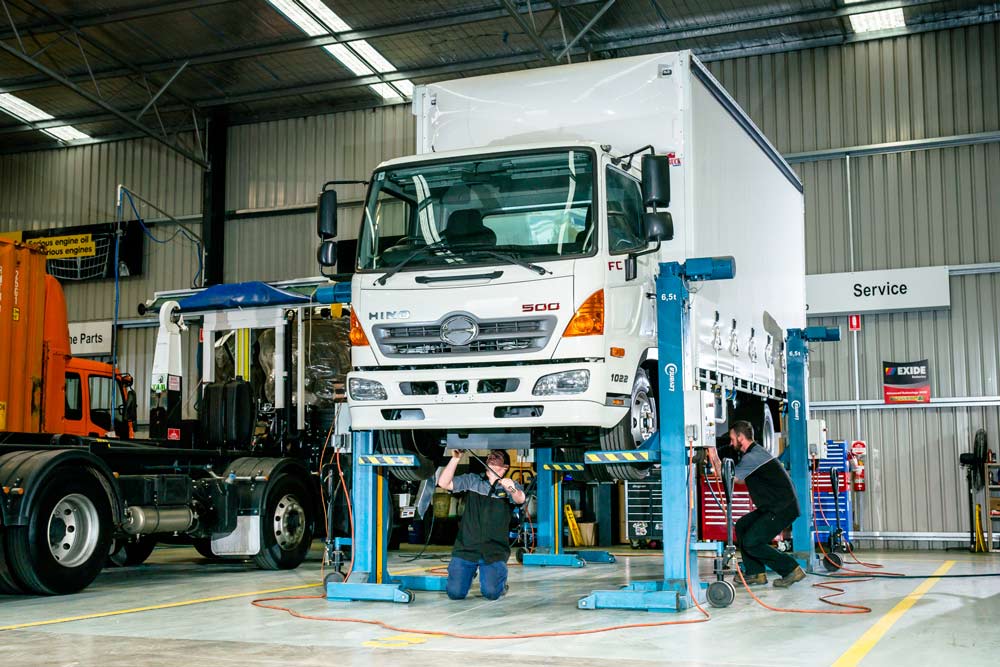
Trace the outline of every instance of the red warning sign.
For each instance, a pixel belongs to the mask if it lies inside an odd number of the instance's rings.
[[[866,442],[858,440],[852,442],[850,450],[854,456],[865,456],[867,448]]]
[[[167,433],[167,440],[178,441],[181,439],[181,433],[180,429],[176,428],[168,428]]]
[[[849,331],[853,332],[861,330],[861,323],[860,314],[849,314]]]

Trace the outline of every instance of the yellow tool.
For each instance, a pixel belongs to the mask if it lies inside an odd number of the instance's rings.
[[[581,533],[575,517],[574,510],[570,504],[564,504],[564,512],[571,537],[575,546],[583,546],[583,541]]]
[[[974,528],[975,534],[975,543],[973,551],[975,553],[981,553],[989,551],[986,545],[983,531],[981,511],[982,513],[982,505],[977,502],[975,510],[975,524]]]

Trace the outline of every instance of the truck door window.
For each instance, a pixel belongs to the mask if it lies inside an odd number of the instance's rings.
[[[110,377],[100,376],[91,376],[88,383],[90,403],[89,408],[90,419],[94,424],[107,432],[112,430],[112,421],[113,407],[112,402],[116,384]],[[119,397],[115,404],[121,405],[121,401]]]
[[[612,254],[617,254],[644,249],[647,244],[644,237],[642,221],[644,208],[639,183],[621,171],[610,166],[606,168],[608,215],[609,249]]]
[[[79,375],[75,373],[67,373],[65,377],[65,419],[70,420],[78,420],[82,419],[81,391],[81,381]]]

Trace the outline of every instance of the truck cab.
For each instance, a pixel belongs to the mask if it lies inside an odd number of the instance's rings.
[[[59,432],[73,435],[103,437],[110,433],[122,438],[132,438],[135,434],[136,410],[136,399],[131,376],[120,373],[113,375],[111,364],[79,358],[70,357],[66,363],[64,393],[64,414]],[[48,408],[58,410],[57,404]]]

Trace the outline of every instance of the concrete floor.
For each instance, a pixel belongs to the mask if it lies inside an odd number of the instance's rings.
[[[374,626],[303,620],[248,604],[263,591],[301,587],[272,595],[320,595],[318,556],[293,572],[264,572],[240,563],[207,563],[188,547],[158,548],[145,566],[105,571],[92,586],[80,594],[59,598],[0,597],[0,627],[57,620],[62,622],[0,631],[0,663],[47,666],[78,665],[291,665],[478,665],[503,662],[519,665],[591,665],[620,659],[630,664],[709,665],[849,665],[866,665],[993,664],[1000,653],[1000,578],[938,580],[902,614],[894,607],[917,589],[927,590],[926,580],[882,580],[850,585],[841,600],[871,605],[872,614],[841,616],[776,613],[761,608],[740,589],[733,607],[712,611],[712,620],[703,624],[621,630],[609,633],[564,638],[478,641],[399,633]],[[655,578],[661,562],[656,557],[623,557],[614,565],[589,565],[581,570],[511,568],[509,595],[497,602],[487,602],[476,594],[463,602],[451,602],[441,593],[421,592],[411,606],[382,603],[329,603],[320,598],[283,602],[306,614],[379,619],[402,627],[451,630],[469,634],[487,634],[568,630],[701,617],[696,610],[677,615],[576,610],[576,599],[596,588],[614,588],[633,579]],[[956,552],[866,552],[863,559],[884,563],[888,569],[914,574],[931,573],[947,561],[955,561],[951,574],[1000,572],[1000,554],[978,555]],[[833,609],[816,601],[820,591],[807,584],[822,580],[813,576],[789,590],[755,589],[772,606]],[[392,571],[406,574],[443,564],[436,560],[403,563],[404,554],[393,554]],[[118,611],[127,613],[75,620],[71,617]],[[202,602],[148,610],[138,608],[190,601]],[[871,636],[895,618],[895,622],[881,637]]]

